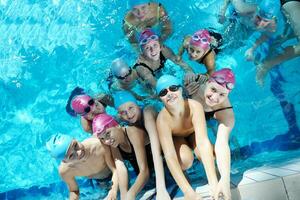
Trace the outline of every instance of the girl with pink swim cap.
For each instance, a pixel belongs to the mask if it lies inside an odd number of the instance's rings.
[[[155,34],[153,30],[146,28],[141,34],[139,38],[139,44],[141,52],[136,62],[133,67],[136,71],[138,75],[141,79],[145,81],[145,83],[151,85],[151,88],[154,89],[156,85],[157,78],[158,78],[162,75],[166,60],[169,60],[178,65],[186,72],[193,72],[192,68],[184,62],[176,60],[176,56],[172,50],[168,47],[160,43],[160,38]]]
[[[217,51],[217,47],[221,45],[221,41],[222,37],[219,33],[217,33],[203,29],[204,30],[199,30],[196,32],[191,36],[190,35],[186,36],[185,37],[177,55],[177,60],[181,60],[184,52],[186,50],[188,54],[190,59],[195,61],[201,64],[204,64],[207,70],[207,74],[210,75],[215,71],[215,59]]]
[[[187,90],[190,97],[191,98],[201,103],[204,109],[206,121],[215,118],[218,122],[216,137],[216,142],[214,148],[217,164],[221,177],[218,184],[217,189],[216,195],[222,192],[226,199],[231,199],[230,186],[230,166],[231,160],[230,156],[229,139],[231,131],[233,128],[235,123],[235,119],[233,109],[228,97],[229,94],[234,87],[235,83],[235,78],[234,74],[232,70],[228,68],[226,68],[213,72],[207,82],[200,84],[196,81],[185,84]]]
[[[104,94],[100,94],[95,98],[93,98],[85,93],[83,89],[76,87],[72,92],[69,98],[66,108],[67,113],[74,117],[78,116],[79,114],[80,118],[80,121],[83,128],[86,132],[92,133],[92,121],[95,116],[101,113],[105,113],[105,109],[106,105],[113,106],[113,101],[111,96]]]

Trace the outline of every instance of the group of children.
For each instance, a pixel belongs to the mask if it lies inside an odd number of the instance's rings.
[[[104,181],[113,181],[106,199],[117,199],[118,189],[120,193],[120,198],[128,200],[136,199],[139,193],[147,183],[150,177],[155,176],[156,198],[164,200],[171,199],[167,189],[165,174],[170,172],[174,180],[183,193],[185,199],[201,199],[200,195],[194,190],[183,172],[193,165],[194,156],[203,163],[212,196],[217,199],[221,196],[225,199],[231,199],[230,184],[230,157],[229,138],[235,122],[233,108],[228,97],[235,85],[235,77],[232,69],[226,68],[216,71],[215,58],[223,41],[221,35],[210,30],[202,29],[185,37],[177,55],[163,43],[172,33],[172,25],[166,11],[161,4],[142,1],[129,1],[132,9],[126,14],[123,23],[123,30],[130,43],[140,53],[135,63],[131,68],[120,57],[112,62],[110,73],[109,94],[101,94],[95,97],[91,97],[80,88],[75,88],[70,96],[67,107],[67,112],[73,116],[80,116],[81,124],[84,130],[94,136],[80,142],[69,135],[59,134],[53,135],[49,140],[46,145],[52,156],[59,161],[59,174],[68,186],[70,199],[79,199],[79,188],[75,180],[75,176],[83,176]],[[258,5],[252,4],[245,10],[246,1],[240,4],[238,0],[233,1],[225,0],[224,6],[220,12],[219,21],[224,22],[226,8],[230,2],[235,6],[236,12],[241,18],[253,15],[253,22],[262,33],[271,37],[273,42],[277,44],[277,38],[272,37],[283,28],[277,24],[282,18],[279,1],[264,0]],[[185,50],[191,59],[206,66],[207,74],[194,74],[192,68],[181,58]],[[165,63],[168,59],[182,68],[185,73],[183,83],[179,78],[165,72]],[[218,122],[216,126],[216,141],[213,146],[208,138],[206,121],[214,119]],[[259,63],[257,77],[260,81],[272,67],[267,58],[264,63]],[[287,48],[279,58],[291,58],[299,55],[298,45]],[[256,47],[261,43],[259,38],[252,48],[246,51],[247,59],[251,58]],[[130,177],[127,163],[130,163],[136,175],[132,184],[129,184]],[[106,113],[107,106],[114,107],[118,113],[115,117]],[[299,7],[299,1],[291,1],[283,4],[295,3]],[[291,13],[291,19],[299,10],[295,10]],[[140,87],[143,93],[137,92],[136,87]],[[294,26],[294,33],[300,33],[296,31],[299,26]],[[160,101],[163,108],[157,108]],[[280,63],[284,60],[277,60],[275,64]],[[152,99],[148,105],[145,100]],[[217,175],[217,169],[220,175],[218,179]]]

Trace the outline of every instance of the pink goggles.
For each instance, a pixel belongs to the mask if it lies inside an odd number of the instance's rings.
[[[145,45],[152,40],[154,40],[158,41],[159,39],[160,38],[156,35],[152,35],[148,37],[147,37],[140,41],[139,45],[141,46]]]
[[[220,85],[227,88],[228,90],[232,90],[234,88],[234,84],[225,80],[223,77],[217,76],[213,76],[209,78],[211,79]]]

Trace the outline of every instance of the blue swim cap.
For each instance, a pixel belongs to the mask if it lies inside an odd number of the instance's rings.
[[[150,0],[128,0],[128,5],[129,9],[131,9],[135,6],[143,4],[150,2]]]
[[[126,64],[128,63],[125,63],[123,59],[119,58],[118,58],[114,60],[113,59],[111,66],[111,71],[113,75],[113,76],[117,77],[121,77],[125,75],[123,74],[127,74],[130,69],[130,67]]]
[[[181,85],[180,81],[175,77],[171,75],[164,75],[162,76],[158,79],[158,80],[156,84],[156,93],[159,94],[162,90],[167,88],[172,85]]]
[[[259,4],[258,9],[258,15],[263,18],[268,19],[273,19],[273,18],[278,16],[280,12],[280,6],[281,8],[280,1],[278,0],[264,0]]]
[[[120,91],[116,92],[113,96],[114,100],[114,105],[116,110],[117,109],[123,104],[128,102],[132,102],[136,104],[137,104],[137,100],[136,99],[130,92],[126,91]]]
[[[60,162],[63,160],[70,145],[72,140],[74,138],[68,135],[58,133],[55,135],[51,136],[51,137],[46,144],[46,147],[50,153],[52,157],[53,157],[59,161]]]

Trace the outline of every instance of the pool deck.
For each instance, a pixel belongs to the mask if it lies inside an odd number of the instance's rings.
[[[242,176],[231,176],[231,184],[232,200],[300,200],[300,159],[296,159],[283,164],[278,164],[274,165],[255,168],[245,171]],[[210,199],[207,185],[199,187],[197,187],[196,191],[201,194],[204,200],[208,200]],[[174,200],[183,200],[183,197],[178,197]]]

